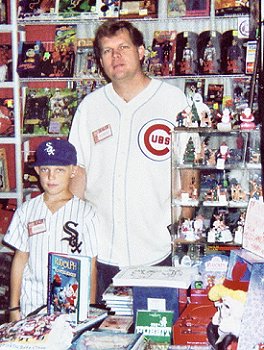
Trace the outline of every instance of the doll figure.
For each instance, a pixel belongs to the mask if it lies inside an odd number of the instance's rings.
[[[254,117],[252,111],[251,113],[251,108],[247,107],[246,107],[240,116],[240,118],[241,122],[240,127],[242,130],[251,130],[256,128],[256,125],[254,121]]]
[[[222,142],[219,149],[216,154],[216,159],[217,159],[216,163],[216,167],[219,169],[223,169],[225,165],[225,164],[230,156],[229,148],[226,142]]]
[[[228,108],[224,108],[223,113],[221,118],[221,122],[217,124],[217,129],[220,131],[224,131],[228,132],[231,131],[232,128],[231,123],[231,116],[230,112]]]

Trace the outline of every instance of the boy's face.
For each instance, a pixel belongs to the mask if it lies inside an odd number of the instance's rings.
[[[43,189],[46,193],[51,194],[58,194],[64,191],[68,191],[69,187],[70,181],[75,175],[77,167],[73,165],[67,166],[37,166],[34,168],[39,176],[40,182]]]

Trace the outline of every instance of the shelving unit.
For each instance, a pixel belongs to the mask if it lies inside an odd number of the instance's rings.
[[[12,51],[12,70],[13,82],[0,82],[0,89],[5,89],[9,88],[13,90],[14,110],[14,118],[15,122],[14,129],[14,137],[0,137],[0,144],[7,144],[14,145],[15,149],[15,155],[6,155],[11,158],[15,157],[15,188],[10,191],[6,192],[0,192],[0,199],[16,199],[18,205],[22,203],[23,199],[22,169],[21,144],[21,130],[20,107],[20,85],[18,76],[16,72],[18,51],[18,36],[17,13],[16,2],[10,0],[10,18],[11,24],[4,24],[0,25],[0,35],[6,33],[11,33]]]

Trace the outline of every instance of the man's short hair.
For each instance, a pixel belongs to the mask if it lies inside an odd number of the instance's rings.
[[[116,35],[118,31],[127,30],[131,39],[133,43],[136,47],[140,47],[141,45],[145,46],[144,42],[144,38],[142,32],[136,28],[133,24],[128,21],[124,21],[108,20],[99,26],[96,32],[94,43],[94,51],[97,62],[98,63],[100,62],[101,54],[101,39],[105,37],[109,37],[108,38],[112,37]]]

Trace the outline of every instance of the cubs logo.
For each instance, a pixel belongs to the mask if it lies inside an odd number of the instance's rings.
[[[170,158],[171,140],[171,131],[174,127],[173,123],[170,122],[164,119],[156,119],[148,122],[140,129],[138,136],[138,141],[139,147],[143,154],[150,159],[156,161],[162,161],[166,160]]]

